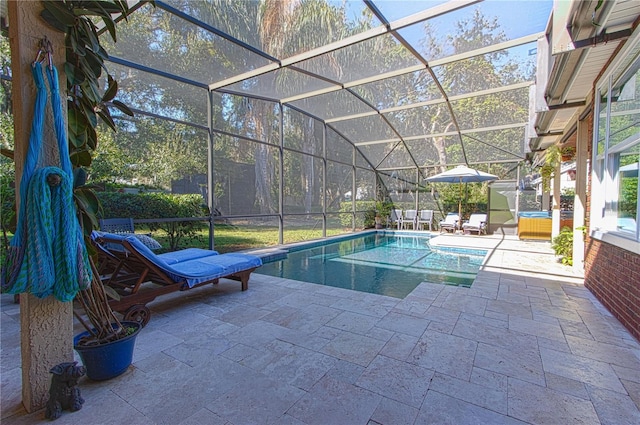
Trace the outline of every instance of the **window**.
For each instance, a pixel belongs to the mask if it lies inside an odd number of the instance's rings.
[[[638,174],[640,159],[640,54],[630,62],[626,61],[626,68],[621,65],[614,66],[605,78],[601,80],[598,88],[599,100],[596,104],[596,121],[594,125],[592,208],[592,228],[597,230],[599,235],[608,234],[630,240],[636,245],[640,238],[640,226],[638,222],[639,196]]]

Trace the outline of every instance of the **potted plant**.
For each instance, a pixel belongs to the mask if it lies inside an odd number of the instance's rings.
[[[101,96],[101,76],[107,54],[100,44],[96,22],[100,20],[115,42],[116,36],[114,15],[126,17],[129,11],[127,2],[115,0],[92,2],[77,0],[45,0],[41,16],[50,25],[65,34],[66,61],[64,66],[67,78],[67,100],[69,151],[74,170],[74,199],[79,220],[83,230],[93,273],[91,286],[75,295],[76,302],[84,311],[85,318],[74,310],[74,315],[87,330],[74,338],[74,347],[79,354],[87,370],[87,377],[97,380],[109,379],[124,372],[132,361],[133,346],[141,325],[136,322],[120,322],[109,305],[109,300],[96,265],[95,251],[90,242],[91,231],[98,225],[97,215],[101,207],[92,186],[86,184],[86,167],[90,166],[93,153],[97,146],[97,132],[98,117],[115,132],[116,128],[108,107],[115,107],[124,113],[133,116],[131,110],[120,102],[114,99],[118,89],[117,83],[111,75],[107,75],[107,88]]]
[[[89,288],[81,291],[76,295],[76,300],[85,312],[90,326],[78,312],[74,311],[75,316],[85,328],[85,331],[75,336],[73,340],[74,348],[78,353],[86,370],[87,376],[93,380],[103,380],[110,379],[124,373],[132,362],[133,352],[137,335],[142,327],[139,322],[120,322],[110,307],[108,297],[100,279],[94,262],[90,260],[93,270],[93,280]]]
[[[574,159],[575,155],[575,147],[571,146],[566,146],[561,149],[561,160],[564,162],[572,161]]]
[[[545,161],[540,170],[542,188],[543,192],[548,192],[550,189],[550,185],[551,177],[555,171],[555,170],[561,159],[561,153],[560,149],[557,145],[553,145],[546,149]]]
[[[383,228],[382,223],[382,218],[379,212],[376,211],[375,218],[374,216],[375,224],[375,228],[377,229],[381,229]]]
[[[377,201],[375,207],[376,211],[376,215],[380,217],[380,227],[375,228],[385,228],[388,224],[390,219],[391,211],[393,208],[393,204],[389,201]],[[376,226],[378,222],[376,218]]]

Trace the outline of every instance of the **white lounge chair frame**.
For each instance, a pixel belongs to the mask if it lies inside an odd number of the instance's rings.
[[[471,214],[468,221],[462,224],[462,229],[465,233],[476,232],[480,235],[481,234],[486,234],[487,214],[477,213],[479,214]]]
[[[454,232],[459,229],[459,224],[460,218],[457,213],[448,213],[444,220],[440,221],[440,232],[446,231],[450,231]]]

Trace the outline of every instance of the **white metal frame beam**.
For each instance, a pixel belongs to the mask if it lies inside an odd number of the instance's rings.
[[[220,81],[209,85],[209,89],[213,90],[242,81],[246,79],[272,71],[276,69],[289,66],[321,55],[326,54],[375,37],[389,33],[434,17],[442,15],[479,2],[480,0],[458,0],[445,3],[396,21],[388,25],[383,25],[312,50],[280,60],[280,63],[276,63],[261,67],[249,72]]]
[[[472,134],[509,129],[524,127],[528,126],[528,122],[520,122],[518,123],[506,124],[502,125],[478,128],[468,129],[457,131],[453,131],[438,133],[418,135],[403,138],[404,142],[423,139],[428,139],[436,137],[441,137],[454,136],[459,134]],[[365,146],[379,144],[396,143],[402,140],[398,138],[392,138],[390,139],[385,139],[372,141],[358,142],[354,142],[354,146]]]

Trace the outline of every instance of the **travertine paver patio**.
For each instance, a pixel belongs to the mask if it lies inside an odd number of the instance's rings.
[[[106,382],[81,381],[81,390],[86,401],[82,411],[65,413],[56,424],[354,424],[640,424],[640,345],[582,285],[582,277],[571,274],[571,269],[557,264],[548,243],[518,241],[509,237],[482,237],[443,235],[432,242],[448,245],[492,247],[491,254],[471,289],[423,283],[404,300],[253,274],[248,292],[240,292],[236,282],[226,281],[215,287],[205,287],[160,298],[152,304],[153,318],[138,338],[133,365],[124,375]],[[12,304],[10,296],[2,295],[2,424],[29,424],[45,422],[42,411],[27,415],[20,405],[19,306]]]

